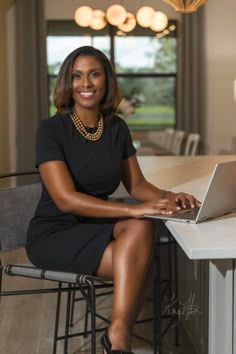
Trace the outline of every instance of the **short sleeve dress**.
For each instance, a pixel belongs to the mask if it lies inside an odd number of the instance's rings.
[[[58,160],[65,162],[73,180],[77,191],[105,200],[117,189],[122,177],[122,161],[135,154],[136,150],[133,145],[130,133],[125,121],[116,115],[105,120],[103,136],[97,141],[90,141],[84,138],[76,129],[69,115],[56,115],[43,121],[37,130],[36,149],[36,167],[45,162]],[[98,267],[103,253],[107,245],[113,236],[113,229],[117,219],[93,218],[65,213],[58,209],[42,183],[42,193],[34,217],[29,224],[26,247],[27,254],[32,263],[39,267],[55,270],[60,270],[93,274]]]

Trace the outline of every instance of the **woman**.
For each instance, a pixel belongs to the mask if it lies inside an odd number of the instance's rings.
[[[172,193],[155,187],[145,180],[137,161],[129,130],[125,122],[114,113],[120,100],[120,94],[115,76],[110,62],[102,52],[90,46],[85,46],[75,50],[67,56],[60,69],[54,89],[54,101],[57,111],[55,116],[43,121],[38,130],[36,149],[36,163],[42,179],[43,191],[34,217],[29,225],[27,247],[27,252],[30,259],[36,266],[51,269],[93,274],[114,280],[114,294],[112,320],[108,330],[101,338],[104,353],[131,353],[131,340],[133,328],[142,304],[145,289],[152,261],[153,247],[153,222],[144,218],[144,214],[171,213],[179,209],[176,201],[181,201],[184,208],[187,202],[194,207],[200,204],[194,197],[183,193]],[[121,180],[132,197],[142,203],[135,205],[108,201],[108,196],[115,191]]]

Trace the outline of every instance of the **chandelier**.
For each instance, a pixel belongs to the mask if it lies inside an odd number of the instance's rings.
[[[175,10],[176,11],[182,13],[187,13],[196,12],[200,6],[204,5],[207,1],[208,0],[161,0],[172,6]]]
[[[95,30],[100,30],[104,28],[108,23],[112,25],[117,27],[120,31],[125,32],[130,32],[135,28],[137,23],[142,27],[148,28],[155,32],[161,32],[167,27],[168,23],[168,18],[164,12],[159,11],[155,11],[152,7],[148,6],[144,6],[140,8],[135,15],[127,11],[126,11],[125,7],[119,4],[114,4],[109,6],[105,12],[97,9],[93,10],[90,6],[82,6],[76,9],[74,16],[74,19],[77,24],[82,27],[89,27]]]

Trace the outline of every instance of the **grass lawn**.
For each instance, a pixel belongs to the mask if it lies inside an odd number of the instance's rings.
[[[166,128],[175,126],[175,112],[173,107],[169,106],[164,106],[157,105],[153,106],[146,106],[138,107],[135,114],[130,116],[130,117],[125,119],[130,129],[135,130],[149,130],[153,129],[158,130]],[[56,110],[54,105],[50,105],[50,115],[54,115]]]
[[[169,106],[162,106],[156,105],[154,106],[144,106],[137,108],[135,114],[126,119],[128,126],[133,130],[149,130],[154,129],[158,130],[175,126],[175,112],[173,107]]]
[[[152,106],[145,106],[146,105],[136,108],[136,113],[139,114],[141,114],[140,113],[144,115],[147,114],[147,115],[150,114],[170,114],[174,115],[174,107],[170,106],[162,106],[158,105]]]

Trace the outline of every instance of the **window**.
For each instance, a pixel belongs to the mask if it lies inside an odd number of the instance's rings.
[[[150,30],[138,27],[129,34],[121,35],[114,33],[114,27],[108,26],[101,31],[96,31],[86,28],[80,28],[72,21],[48,21],[47,54],[49,82],[49,97],[52,90],[59,67],[66,56],[74,49],[83,45],[92,45],[101,50],[110,58],[114,65],[118,80],[120,86],[124,97],[119,108],[119,114],[125,119],[132,130],[145,129],[160,129],[168,127],[174,127],[176,118],[176,83],[177,61],[177,48],[176,21],[169,21],[168,29],[162,33],[156,34]],[[55,110],[51,101],[50,106],[50,114],[53,114]]]

